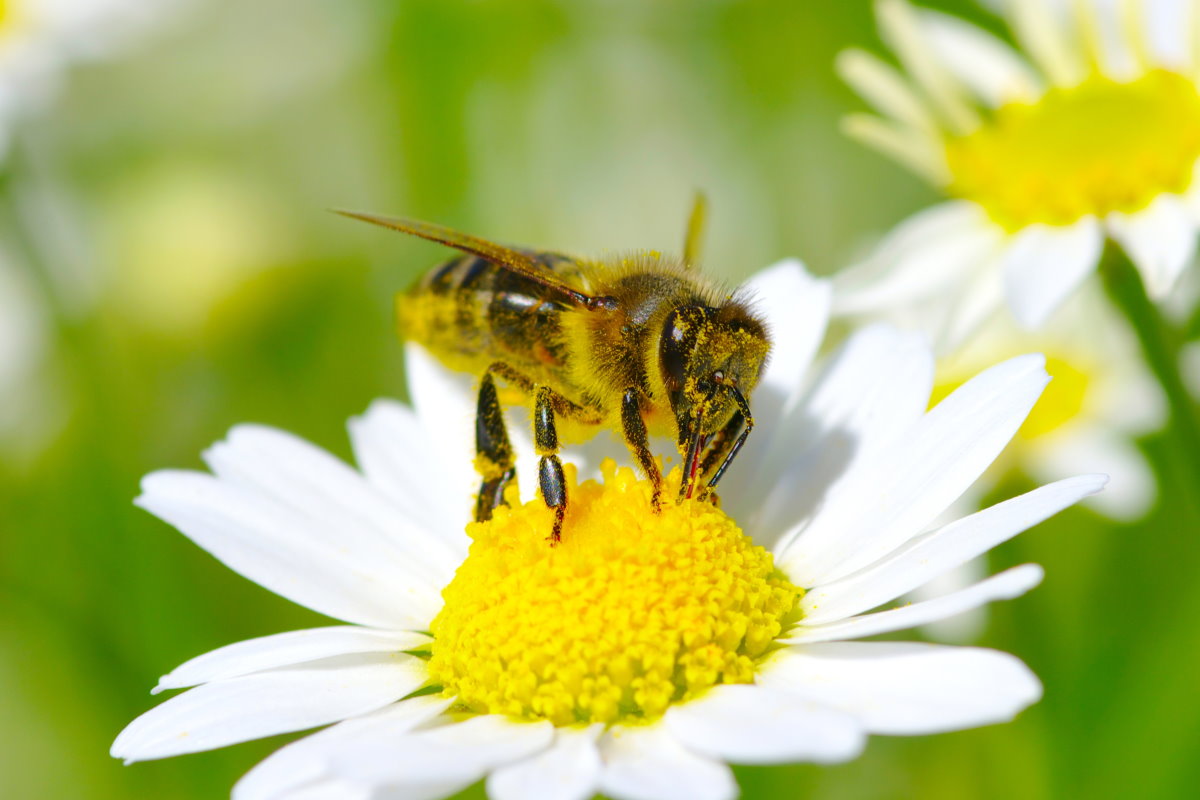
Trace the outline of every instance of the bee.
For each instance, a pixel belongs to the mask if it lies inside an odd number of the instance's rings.
[[[673,437],[685,466],[677,501],[709,498],[755,425],[748,400],[764,368],[771,346],[766,326],[742,292],[729,292],[694,268],[704,213],[704,198],[698,197],[690,218],[682,259],[647,251],[606,259],[577,258],[550,251],[502,245],[429,223],[340,210],[343,215],[453,247],[462,254],[430,270],[396,300],[401,335],[424,346],[447,367],[481,376],[475,421],[476,467],[482,479],[473,514],[477,521],[488,520],[517,476],[514,455],[504,420],[497,380],[516,390],[516,399],[531,409],[542,499],[554,514],[551,544],[559,542],[569,501],[560,455],[560,421],[567,438],[588,439],[603,427],[619,431],[644,476],[651,482],[654,509],[661,509],[664,479],[647,441],[650,434]]]

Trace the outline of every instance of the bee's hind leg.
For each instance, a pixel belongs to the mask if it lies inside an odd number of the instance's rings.
[[[474,520],[480,522],[491,519],[495,506],[507,504],[504,498],[505,489],[516,480],[515,460],[492,375],[490,371],[484,373],[479,392],[476,417],[476,468],[483,478],[476,502]]]

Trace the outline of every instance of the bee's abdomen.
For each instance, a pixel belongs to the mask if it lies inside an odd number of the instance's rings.
[[[398,313],[402,336],[421,343],[451,368],[476,372],[499,360],[523,370],[535,380],[543,380],[547,369],[556,369],[566,356],[560,344],[559,314],[564,308],[559,302],[545,299],[546,289],[536,282],[476,256],[466,255],[437,266],[424,275],[409,291],[398,296]],[[559,273],[568,271],[574,266],[567,260],[539,254],[548,268]]]

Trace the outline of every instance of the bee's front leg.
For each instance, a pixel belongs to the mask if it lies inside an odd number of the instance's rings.
[[[654,458],[649,446],[647,429],[642,414],[641,394],[637,388],[629,388],[624,392],[621,411],[622,427],[626,442],[643,472],[652,485],[652,503],[656,510],[661,509],[662,478],[658,463]]]
[[[483,478],[475,506],[474,520],[480,522],[491,519],[493,510],[496,506],[505,504],[504,495],[506,489],[516,478],[515,460],[491,371],[484,374],[479,391],[476,420],[476,469]]]
[[[700,493],[700,499],[704,500],[710,496],[747,436],[753,423],[746,425],[744,415],[739,411],[733,414],[729,421],[715,436],[701,463],[699,470],[700,480],[713,473]]]

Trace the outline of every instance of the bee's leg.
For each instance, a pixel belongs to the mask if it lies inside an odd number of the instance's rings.
[[[754,426],[753,417],[745,409],[734,413],[730,420],[718,433],[716,438],[702,462],[701,475],[706,475],[711,468],[716,467],[715,471],[702,492],[701,499],[708,497],[713,491],[740,450]]]
[[[643,472],[652,485],[652,504],[657,511],[661,506],[662,484],[661,470],[649,447],[647,430],[641,411],[640,392],[635,388],[628,388],[623,395],[621,414],[623,432],[627,445],[631,450]]]
[[[490,370],[484,373],[479,392],[476,419],[476,468],[483,478],[476,503],[474,518],[477,523],[491,519],[493,510],[496,506],[505,504],[504,495],[505,489],[517,478],[513,451],[507,432],[493,377]]]
[[[700,500],[708,498],[724,471],[727,459],[731,460],[729,453],[737,442],[743,427],[743,418],[740,412],[735,412],[725,426],[714,435],[701,461],[698,471],[698,481],[702,482],[711,474],[712,476],[704,486],[700,493]],[[713,472],[719,468],[719,474]]]
[[[567,506],[567,496],[566,483],[562,465],[558,455],[560,447],[555,420],[556,393],[547,386],[540,386],[536,388],[534,415],[535,450],[540,457],[539,468],[539,484],[543,500],[555,515],[550,541],[554,544],[559,543]]]

